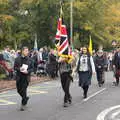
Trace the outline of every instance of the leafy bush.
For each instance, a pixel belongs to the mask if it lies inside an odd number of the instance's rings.
[[[6,78],[7,74],[7,71],[4,69],[2,65],[0,65],[0,80],[4,78]]]

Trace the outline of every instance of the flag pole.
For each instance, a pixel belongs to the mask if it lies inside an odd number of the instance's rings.
[[[63,12],[62,8],[63,10],[62,6],[63,4],[63,0],[61,0],[60,3],[60,12],[61,24],[62,26],[62,22]],[[61,27],[60,29],[60,35],[61,33]]]

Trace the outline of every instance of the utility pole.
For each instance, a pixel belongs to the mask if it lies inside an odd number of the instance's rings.
[[[70,38],[72,49],[73,51],[73,0],[71,0],[70,5]]]

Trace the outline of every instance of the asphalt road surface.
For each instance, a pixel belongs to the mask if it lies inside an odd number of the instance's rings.
[[[17,94],[16,90],[12,90],[1,93],[0,94],[0,120],[120,120],[120,85],[116,87],[112,83],[114,79],[113,77],[113,73],[108,71],[105,75],[105,85],[101,87],[98,87],[95,75],[92,80],[92,86],[91,84],[88,94],[88,98],[83,100],[82,95],[82,89],[78,87],[78,79],[76,78],[72,84],[70,90],[72,95],[73,101],[71,105],[69,107],[65,108],[63,106],[63,95],[64,95],[60,84],[60,80],[58,79],[48,82],[46,82],[34,85],[29,87],[28,92],[30,99],[28,103],[27,108],[25,111],[19,111],[21,100],[20,96]]]

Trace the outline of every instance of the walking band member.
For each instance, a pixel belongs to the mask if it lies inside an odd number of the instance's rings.
[[[104,84],[105,80],[105,68],[107,59],[106,58],[104,55],[103,50],[98,50],[97,54],[94,59],[95,66],[96,70],[96,74],[99,87],[100,87]]]
[[[59,63],[59,69],[60,73],[61,83],[64,93],[65,93],[64,98],[64,107],[68,107],[69,105],[70,103],[71,105],[72,99],[69,89],[70,87],[70,84],[73,79],[71,75],[72,72],[70,63],[68,63],[68,58],[64,58],[60,57],[58,61]]]
[[[14,68],[15,72],[16,70],[16,83],[17,91],[22,98],[21,105],[21,109],[19,110],[24,111],[25,107],[26,106],[29,99],[29,97],[27,95],[27,89],[30,79],[30,73],[33,72],[33,67],[34,69],[32,62],[28,56],[29,52],[28,47],[24,47],[22,48],[22,52],[21,56],[20,56],[15,59]]]
[[[77,63],[77,71],[79,75],[79,86],[82,87],[83,91],[83,98],[87,98],[87,94],[89,87],[89,86],[91,83],[92,73],[96,74],[95,73],[95,68],[92,56],[89,54],[87,47],[83,47],[80,56],[79,54],[79,59]]]
[[[117,51],[114,56],[113,61],[113,68],[115,72],[114,74],[115,74],[116,81],[115,85],[118,86],[119,85],[120,71],[120,46],[117,50]]]

